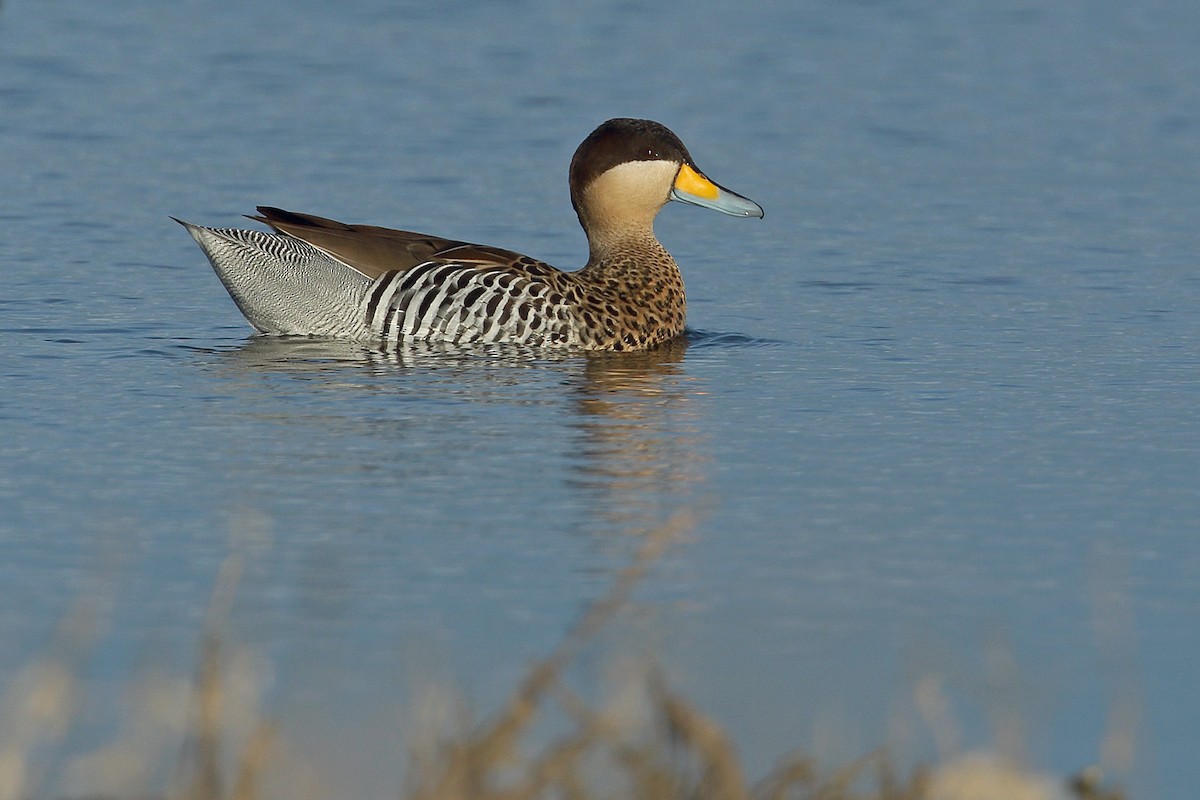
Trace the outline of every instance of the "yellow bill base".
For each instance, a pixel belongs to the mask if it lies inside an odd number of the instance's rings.
[[[715,200],[720,192],[719,188],[704,176],[687,164],[683,164],[680,169],[675,181],[674,186],[677,190],[697,197],[709,200]]]

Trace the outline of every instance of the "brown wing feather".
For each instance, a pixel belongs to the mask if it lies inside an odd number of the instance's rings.
[[[416,265],[433,260],[444,260],[481,266],[512,266],[531,260],[514,252],[498,248],[442,238],[421,233],[368,225],[347,224],[314,215],[292,212],[272,207],[258,206],[259,215],[247,215],[252,219],[263,223],[280,233],[295,237],[330,254],[372,279],[376,279],[386,272],[394,270],[405,271]]]

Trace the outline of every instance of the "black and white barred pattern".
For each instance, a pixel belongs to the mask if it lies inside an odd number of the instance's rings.
[[[407,342],[432,341],[455,343],[514,343],[538,346],[572,346],[580,343],[575,321],[562,294],[538,279],[499,267],[490,268],[431,260],[404,271],[389,271],[375,281],[364,297],[361,317],[369,329],[378,334],[386,346],[396,346]]]

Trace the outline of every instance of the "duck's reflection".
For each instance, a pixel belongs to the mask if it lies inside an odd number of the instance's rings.
[[[595,522],[602,528],[631,532],[652,529],[680,507],[694,502],[705,475],[702,441],[695,400],[700,391],[682,365],[689,342],[682,338],[647,353],[594,355],[586,359],[575,397],[578,456],[574,483],[592,495]]]
[[[257,383],[265,376],[287,375],[302,381],[287,392],[312,392],[314,383],[340,393],[396,394],[437,403],[500,404],[511,407],[544,405],[554,410],[544,414],[547,426],[563,425],[562,407],[569,409],[565,431],[546,430],[547,441],[567,440],[565,483],[578,495],[573,505],[588,510],[581,527],[596,532],[634,532],[651,529],[681,507],[695,502],[705,476],[705,456],[696,400],[703,392],[696,378],[684,368],[688,342],[684,337],[649,352],[599,354],[559,353],[502,346],[466,349],[436,344],[411,346],[398,352],[377,350],[353,342],[300,338],[254,337],[218,354],[216,363],[232,372],[235,381]],[[446,447],[461,447],[461,432],[445,431]],[[424,436],[438,437],[438,426],[422,428]],[[304,403],[308,421],[319,403]],[[330,420],[328,425],[347,425],[346,419]],[[438,451],[438,442],[428,442],[429,450]]]

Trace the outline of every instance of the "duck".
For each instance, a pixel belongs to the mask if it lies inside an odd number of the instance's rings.
[[[602,351],[648,350],[684,334],[687,301],[680,267],[654,235],[653,221],[668,201],[677,201],[739,217],[763,218],[762,206],[710,180],[696,165],[682,140],[663,124],[646,119],[616,118],[602,123],[583,140],[572,157],[569,169],[570,198],[590,248],[587,263],[576,271],[563,271],[536,259],[506,249],[373,225],[352,224],[263,205],[248,218],[264,224],[270,231],[200,226],[175,218],[202,248],[221,282],[250,324],[261,334],[349,338],[391,349],[422,342],[462,345],[511,343],[536,348],[572,348]]]

